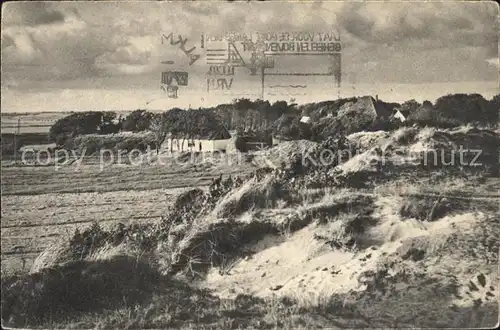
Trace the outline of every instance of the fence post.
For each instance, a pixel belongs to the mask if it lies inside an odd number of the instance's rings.
[[[14,134],[14,164],[17,165],[17,144],[18,146],[17,139],[19,134],[20,136],[20,124],[21,120],[22,119],[18,118],[18,122],[16,130]]]

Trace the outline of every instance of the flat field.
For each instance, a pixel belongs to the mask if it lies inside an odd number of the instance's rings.
[[[71,114],[73,112],[38,112],[34,113],[2,113],[0,118],[1,126],[1,132],[4,134],[14,134],[20,124],[20,134],[44,133],[48,133],[52,125],[58,120]],[[117,113],[125,117],[131,111],[117,111]]]
[[[191,165],[183,165],[172,164],[168,166],[153,165],[145,166],[121,165],[112,165],[101,170],[100,165],[91,163],[86,165],[61,167],[56,171],[53,166],[3,166],[1,176],[2,197],[1,202],[1,233],[2,271],[28,271],[37,255],[52,243],[61,239],[68,239],[77,228],[86,228],[93,222],[97,222],[105,227],[120,223],[152,223],[161,219],[178,195],[187,189],[196,188],[203,188],[209,185],[212,179],[221,175],[242,174],[251,170],[251,166],[218,166],[201,170]]]

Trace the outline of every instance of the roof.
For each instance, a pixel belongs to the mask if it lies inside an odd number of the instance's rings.
[[[398,110],[394,113],[394,117],[400,119],[402,121],[406,121],[406,116],[399,110]]]
[[[369,100],[365,102],[371,103],[369,107],[373,109],[374,113],[376,113],[377,117],[382,117],[389,118],[391,114],[391,112],[388,108],[385,103],[379,100],[375,100],[372,96],[366,96],[362,98],[366,98]]]
[[[383,117],[388,118],[391,116],[392,112],[388,110],[383,101],[376,101],[373,97],[369,96],[364,96],[359,98],[358,98],[356,102],[352,103],[348,102],[341,107],[341,112],[349,112],[354,111],[371,114],[374,117]]]
[[[36,151],[47,150],[50,148],[55,148],[57,144],[53,143],[49,143],[51,144],[39,144],[25,145],[19,148],[20,151]]]

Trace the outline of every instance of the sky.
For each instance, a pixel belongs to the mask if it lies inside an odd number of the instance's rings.
[[[379,93],[391,102],[408,98],[431,99],[450,92],[477,92],[489,97],[497,93],[499,70],[498,50],[499,6],[493,2],[386,2],[352,3],[327,1],[319,2],[221,2],[217,1],[129,2],[8,2],[2,6],[1,63],[2,112],[101,110],[132,110],[136,108],[209,105],[245,95],[259,97],[261,80],[240,68],[235,75],[231,90],[206,92],[207,53],[201,46],[201,34],[215,36],[230,32],[251,34],[255,32],[307,32],[340,34],[342,44],[342,86],[336,89],[331,77],[266,77],[266,99],[297,99],[312,101],[351,94]],[[179,99],[170,99],[160,88],[161,71],[180,70],[189,72],[189,84],[179,88]],[[186,37],[185,50],[196,47],[192,54],[198,54],[202,57],[190,66],[188,56],[177,46],[162,41],[161,34]],[[324,65],[325,56],[317,56],[312,60],[302,60],[286,65],[308,71]],[[270,87],[286,84],[308,86],[291,88]],[[174,61],[174,67],[159,63],[165,60]],[[283,61],[276,57],[276,61],[283,65]]]

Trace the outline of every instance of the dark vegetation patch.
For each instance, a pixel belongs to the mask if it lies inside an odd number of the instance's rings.
[[[102,135],[94,134],[80,135],[70,138],[65,141],[64,148],[70,150],[74,150],[80,154],[91,155],[97,153],[101,150],[110,150],[114,152],[128,152],[132,150],[138,150],[142,152],[149,150],[155,150],[157,146],[156,136],[152,133],[136,133],[134,134],[112,134]]]
[[[330,205],[322,207],[318,209],[312,209],[312,214],[319,224],[324,224],[330,221],[335,216],[341,213],[349,213],[367,217],[371,215],[375,209],[373,196],[350,194]],[[364,231],[354,223],[353,231],[358,233]]]
[[[343,221],[340,230],[332,233],[327,237],[320,236],[316,236],[316,239],[324,240],[326,244],[330,245],[334,249],[348,250],[355,249],[364,249],[371,245],[369,240],[365,240],[363,235],[367,229],[373,226],[377,223],[377,220],[369,215],[355,214],[351,214],[338,221]]]
[[[378,220],[372,216],[375,208],[372,196],[356,195],[349,195],[337,203],[333,204],[328,208],[328,212],[323,212],[316,215],[315,219],[318,224],[325,224],[332,221],[337,221],[341,222],[339,229],[328,233],[327,235],[315,235],[315,239],[323,241],[335,249],[351,249],[355,247],[362,249],[366,248],[369,244],[368,240],[365,240],[364,234],[369,228],[375,226]]]
[[[299,187],[311,189],[324,187],[341,186],[339,183],[340,178],[332,174],[331,170],[340,164],[348,160],[350,155],[355,155],[357,151],[356,145],[345,138],[345,135],[338,138],[330,137],[318,144],[314,149],[302,154],[295,154],[291,155],[290,160],[284,167],[280,168],[278,175],[280,182],[289,182],[293,179],[294,190]]]
[[[49,136],[51,141],[55,142],[57,146],[72,149],[85,147],[90,150],[95,151],[103,148],[129,150],[133,149],[146,150],[146,146],[153,146],[153,149],[162,144],[170,132],[172,138],[183,139],[228,139],[230,135],[217,116],[212,110],[202,109],[195,111],[188,111],[176,108],[162,113],[153,113],[142,110],[136,110],[124,118],[113,112],[92,111],[72,114],[56,121],[50,129]],[[99,137],[123,131],[138,133],[132,136],[124,136],[118,135],[111,138]],[[140,132],[150,131],[150,135],[145,133],[146,141],[134,141],[134,137],[141,136]]]
[[[44,133],[23,133],[18,135],[7,133],[1,133],[1,155],[14,155],[15,149],[19,150],[22,146],[29,145],[48,144],[50,143],[48,134]]]
[[[426,196],[410,196],[405,202],[400,209],[400,215],[404,218],[413,218],[424,221],[435,221],[453,213],[460,213],[469,210],[471,203],[468,199],[436,197]]]
[[[117,116],[115,112],[97,111],[92,111],[88,112],[74,113],[73,114],[57,120],[50,129],[49,134],[50,140],[56,143],[56,145],[61,146],[65,145],[68,140],[80,135],[93,134],[103,134],[118,133],[120,129],[120,126],[114,122]]]
[[[280,199],[286,198],[286,194],[281,183],[271,179],[268,184],[261,184],[261,189],[250,189],[245,191],[241,196],[226,203],[223,208],[217,215],[223,218],[233,218],[238,216],[249,210],[267,208],[271,208],[275,206],[277,201]]]
[[[457,239],[456,235],[449,236],[444,245],[447,253],[453,253],[459,257],[464,258],[473,258],[477,261],[486,264],[497,264],[498,262],[500,246],[500,240],[497,239],[500,235],[500,222],[498,218],[498,203],[491,203],[496,205],[496,214],[494,209],[491,214],[474,227],[473,231],[462,235]]]
[[[409,115],[408,120],[409,124],[417,124],[421,126],[429,126],[445,128],[449,128],[467,124],[496,125],[498,122],[498,112],[500,108],[500,94],[495,96],[492,100],[488,101],[479,94],[448,94],[437,99],[435,103],[426,102]]]
[[[181,272],[188,274],[190,276],[197,276],[202,275],[212,267],[217,267],[231,262],[231,260],[240,258],[244,252],[244,247],[249,244],[259,240],[266,235],[271,234],[278,234],[277,226],[270,221],[255,221],[248,223],[244,223],[236,221],[225,221],[212,224],[201,230],[195,229],[188,232],[189,238],[184,241],[179,243],[173,254],[173,259],[169,270],[170,274],[175,274]]]
[[[492,175],[498,176],[499,165],[498,158],[498,151],[500,148],[500,137],[494,131],[483,129],[472,128],[464,132],[460,131],[452,132],[435,132],[432,138],[435,144],[434,149],[422,155],[422,166],[428,169],[442,168],[448,171],[455,171],[459,170],[472,173],[480,171]]]
[[[410,248],[403,256],[402,254],[402,259],[405,260],[411,259],[411,260],[416,262],[421,260],[424,259],[425,255],[425,250],[416,248]]]
[[[121,125],[120,129],[124,131],[137,132],[148,130],[152,121],[154,117],[153,113],[142,109],[138,109],[133,111],[129,114],[121,121]]]
[[[151,264],[141,262],[129,257],[117,257],[113,259],[95,262],[79,261],[70,262],[64,265],[43,269],[38,273],[4,278],[2,276],[2,319],[9,325],[39,325],[51,321],[61,320],[90,312],[116,308],[123,305],[130,306],[143,302],[155,289],[162,278]]]
[[[140,251],[150,251],[156,247],[157,240],[156,229],[154,226],[147,224],[133,224],[126,226],[119,222],[112,230],[105,230],[96,222],[82,232],[77,229],[69,242],[69,248],[73,260],[82,260],[89,256],[94,252],[107,245],[116,246],[125,242],[131,246],[137,247]]]

